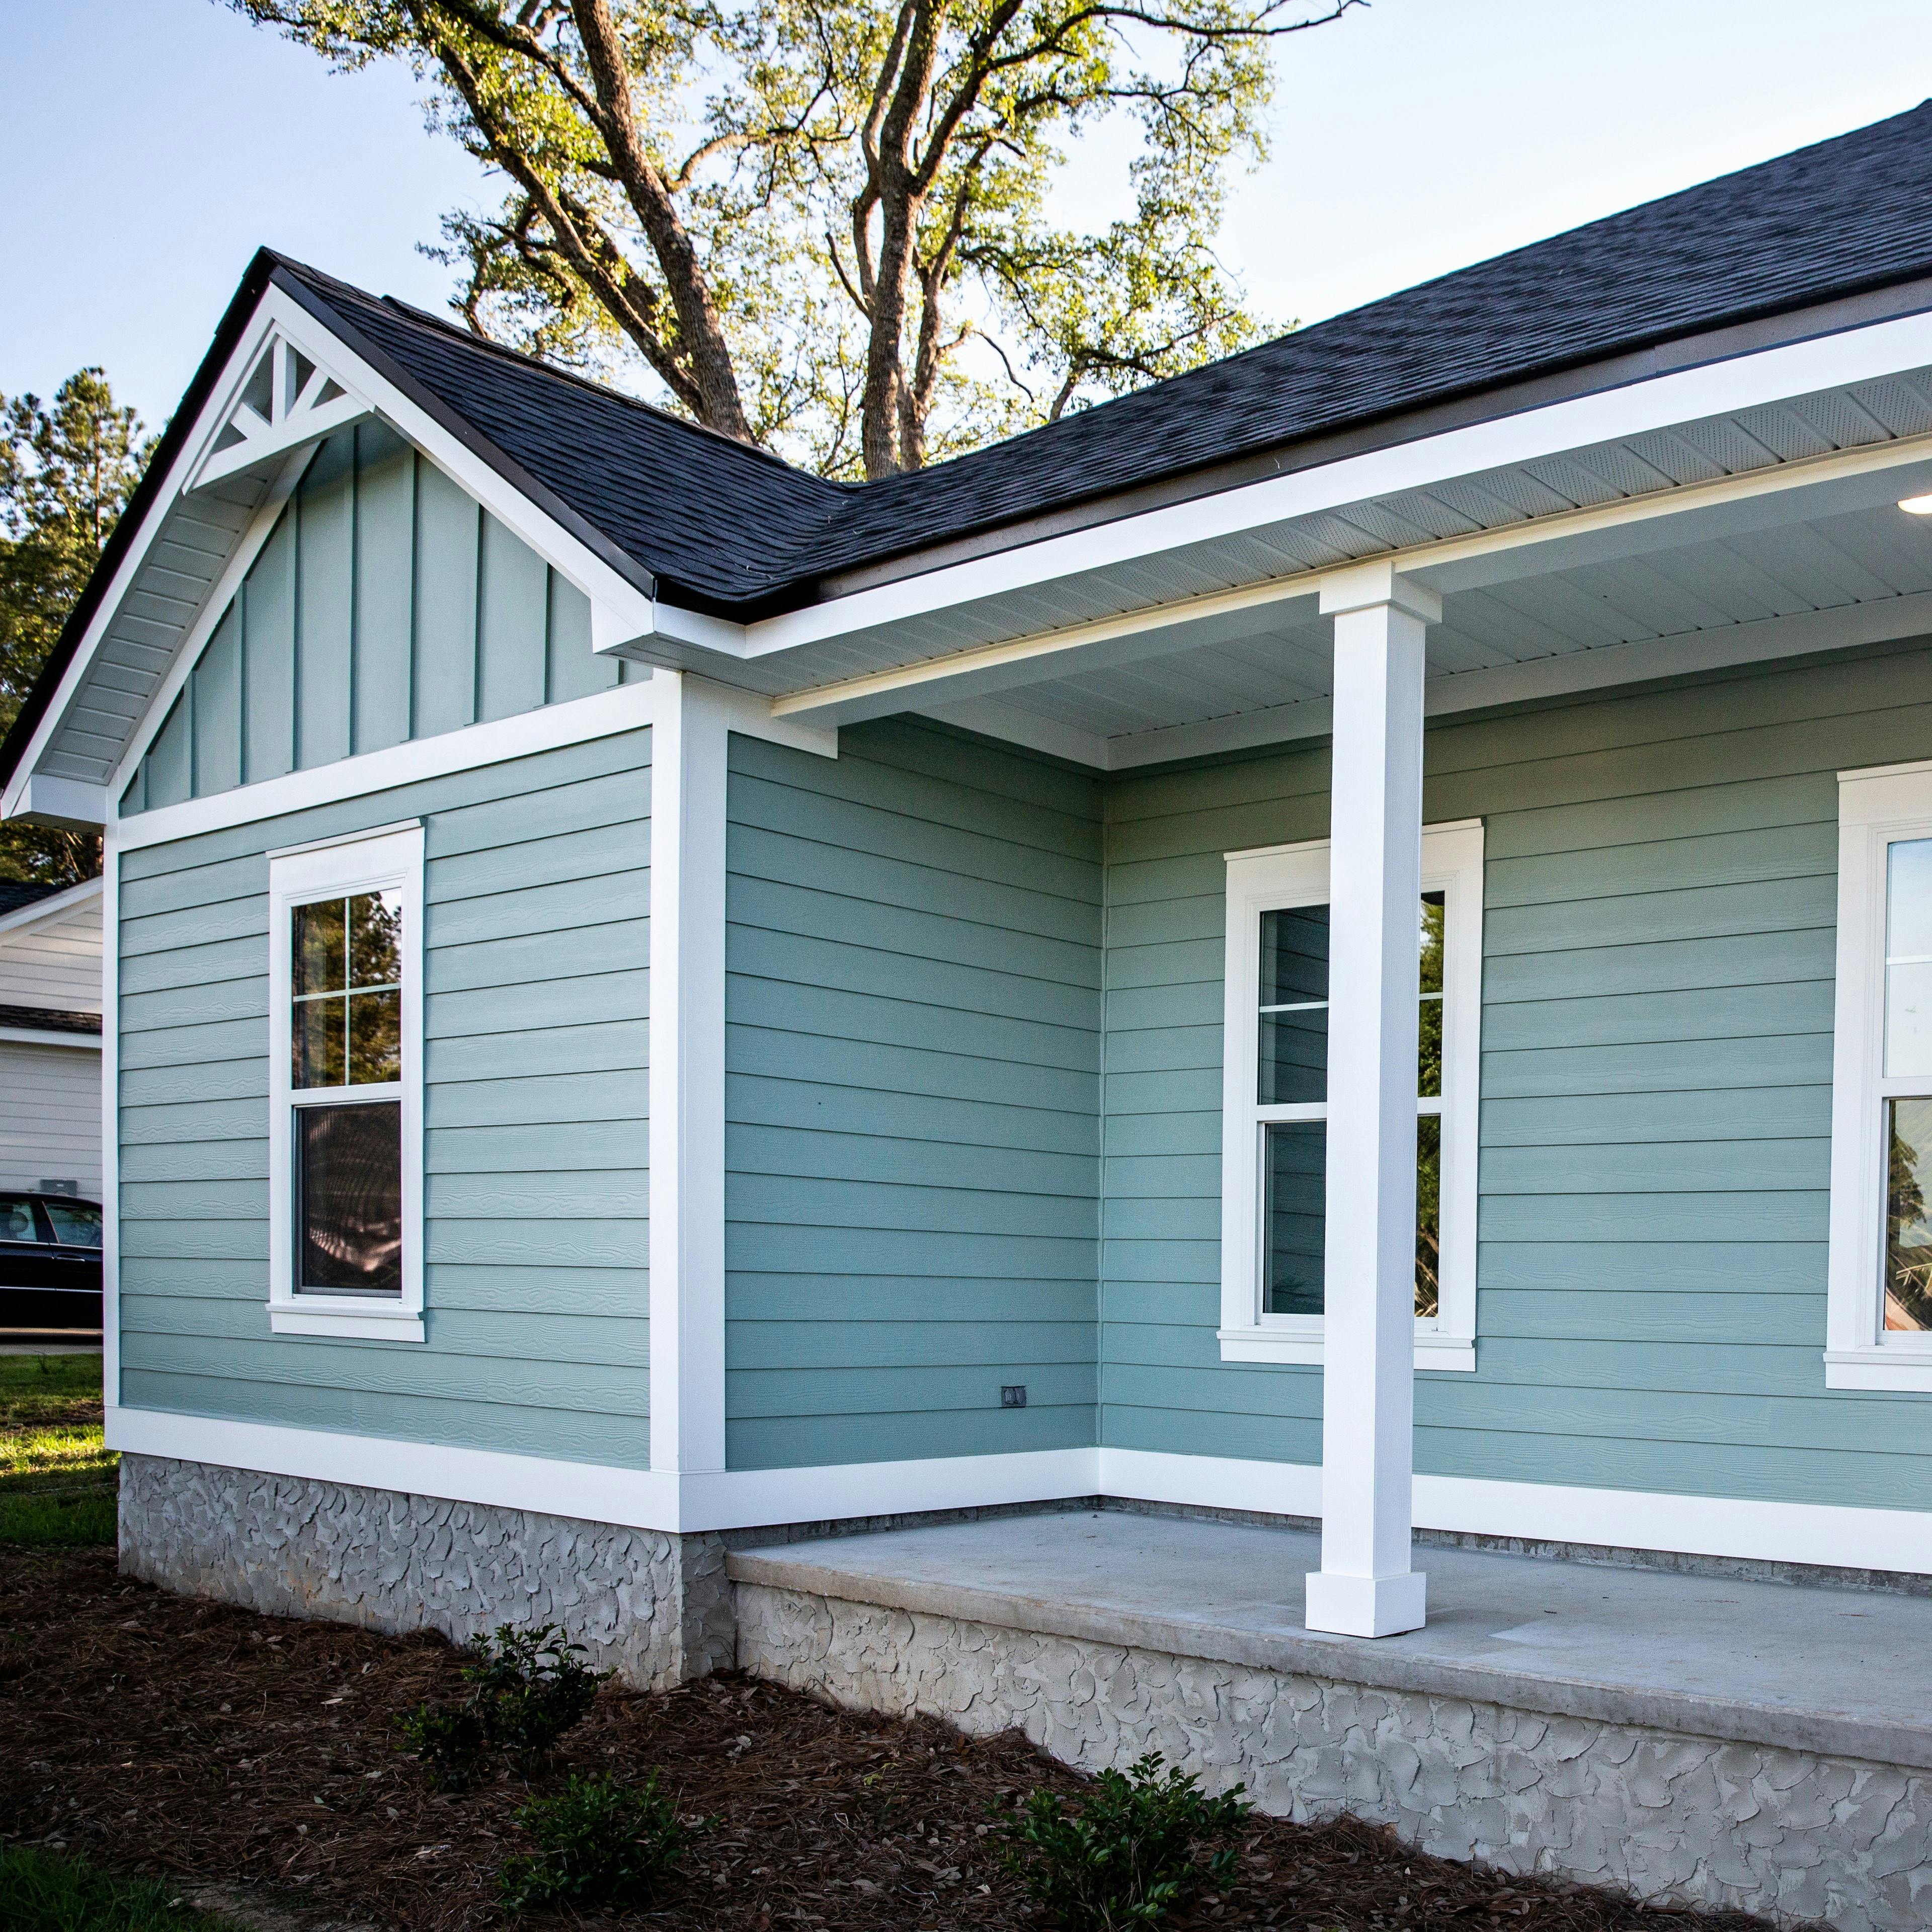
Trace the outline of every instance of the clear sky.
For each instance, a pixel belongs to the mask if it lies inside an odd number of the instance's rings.
[[[1466,262],[1912,106],[1932,93],[1932,5],[1916,0],[1377,0],[1372,9],[1282,44],[1271,160],[1238,188],[1223,249],[1260,310],[1307,322]],[[12,0],[0,5],[0,180],[6,184],[5,248],[0,261],[0,393],[50,390],[76,365],[94,362],[157,424],[182,391],[254,248],[263,242],[364,286],[437,307],[448,290],[448,272],[416,252],[451,204],[491,205],[496,196],[464,154],[423,130],[413,78],[394,66],[344,78],[208,0]],[[1100,206],[1077,164],[1066,192]]]

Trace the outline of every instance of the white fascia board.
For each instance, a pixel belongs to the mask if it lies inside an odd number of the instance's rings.
[[[28,772],[10,794],[4,815],[65,830],[85,831],[98,830],[106,820],[109,790],[85,782],[43,772]]]
[[[37,900],[0,916],[0,938],[37,926],[44,921],[58,920],[101,896],[104,887],[102,877],[98,876]]]
[[[754,658],[1216,540],[1344,506],[1932,363],[1932,313],[1900,318],[1725,359],[1505,416],[983,556],[752,623],[746,627],[746,656]]]

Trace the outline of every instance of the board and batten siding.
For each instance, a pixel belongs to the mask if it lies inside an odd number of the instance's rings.
[[[323,440],[187,679],[122,799],[123,817],[569,700],[641,677],[641,670],[593,655],[589,600],[436,466],[382,423],[365,420]]]
[[[843,730],[836,761],[734,735],[729,778],[726,1180],[728,1462],[736,1468],[934,1457],[1090,1444],[1094,1430],[1102,882],[1098,782],[934,729],[898,721]],[[1026,1407],[1002,1408],[1002,1385],[1024,1385]]]
[[[640,1468],[648,1464],[648,986],[650,733],[644,728],[129,854],[122,860],[119,948],[122,1401],[132,1406]],[[419,817],[425,822],[425,1343],[409,1344],[271,1335],[268,1316],[268,850]]]
[[[1826,1390],[1824,1368],[1838,770],[1932,755],[1932,648],[1923,644],[1430,729],[1424,811],[1432,821],[1481,816],[1487,828],[1477,1370],[1418,1378],[1418,1468],[1445,1475],[1874,1507],[1931,1507],[1932,1416],[1925,1396]],[[1124,780],[1109,788],[1101,1429],[1110,1445],[1312,1462],[1319,1460],[1319,1372],[1220,1362],[1217,1258],[1223,851],[1327,835],[1328,752],[1305,748]]]

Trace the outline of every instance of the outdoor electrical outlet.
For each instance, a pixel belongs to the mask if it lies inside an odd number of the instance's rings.
[[[1000,1406],[1009,1408],[1024,1408],[1027,1405],[1027,1390],[1025,1384],[1016,1385],[1002,1385],[1000,1390]]]

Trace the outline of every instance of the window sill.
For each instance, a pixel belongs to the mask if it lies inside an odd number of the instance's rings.
[[[1317,1337],[1259,1326],[1221,1329],[1217,1332],[1222,1361],[1320,1366],[1323,1362],[1324,1342]],[[1476,1366],[1474,1339],[1419,1333],[1415,1340],[1414,1365],[1417,1370],[1472,1372]]]
[[[424,1323],[419,1311],[348,1306],[339,1304],[315,1308],[292,1306],[285,1304],[268,1304],[272,1332],[276,1334],[417,1342],[425,1341]]]
[[[1900,1392],[1932,1392],[1932,1350],[1910,1350],[1877,1346],[1848,1350],[1825,1351],[1826,1384],[1828,1389]]]

